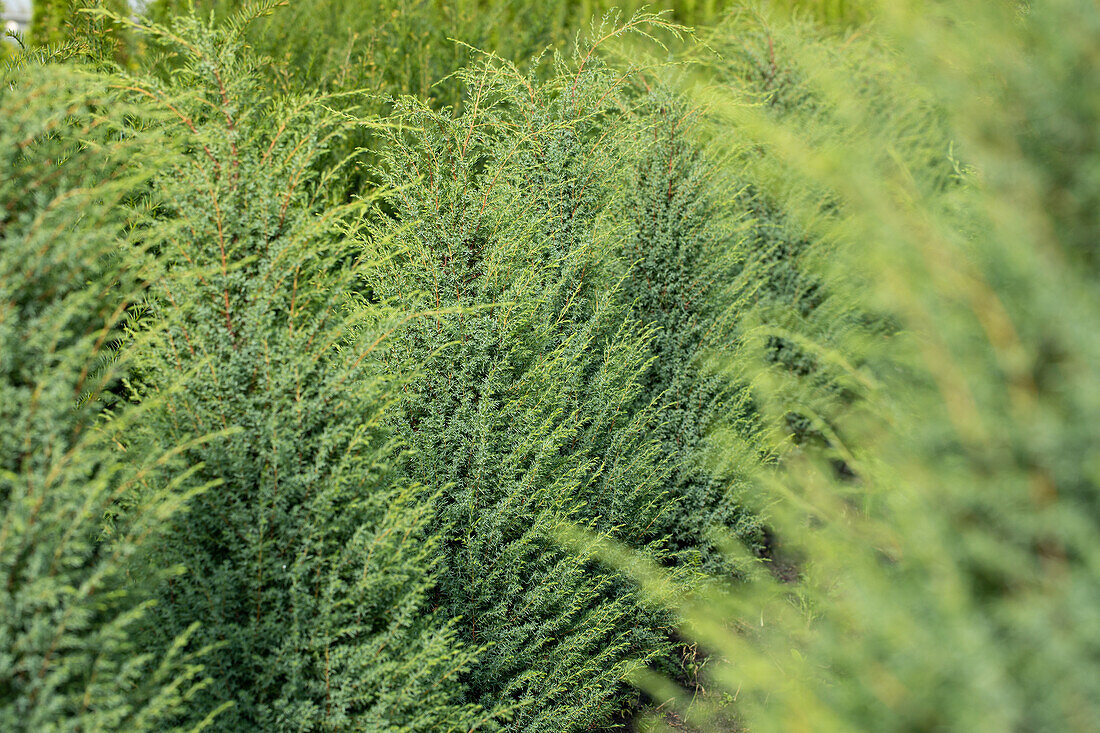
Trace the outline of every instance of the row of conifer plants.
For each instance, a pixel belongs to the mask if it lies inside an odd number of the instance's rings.
[[[556,56],[531,70],[481,54],[458,77],[463,104],[456,109],[396,95],[379,107],[361,93],[275,90],[257,53],[245,46],[251,16],[264,5],[214,23],[173,17],[160,26],[118,16],[88,16],[98,34],[20,58],[4,82],[5,150],[20,175],[4,182],[7,404],[27,424],[6,456],[6,565],[12,654],[4,662],[6,726],[36,728],[571,730],[612,724],[637,702],[623,679],[646,660],[671,654],[670,614],[641,601],[631,580],[563,547],[555,536],[577,523],[695,573],[703,521],[676,505],[691,492],[670,478],[700,469],[680,460],[665,426],[671,392],[656,339],[664,325],[636,304],[639,283],[655,275],[633,256],[648,218],[624,192],[647,196],[690,249],[707,226],[705,209],[671,202],[684,165],[698,165],[676,137],[670,92],[646,93],[633,70],[611,65],[595,44],[633,31],[680,33],[661,16],[641,15],[597,27],[572,56]],[[112,70],[103,49],[121,26],[151,57],[146,69]],[[684,281],[694,276],[674,230],[662,256]],[[705,413],[720,391],[676,401]],[[719,490],[690,502],[723,505]]]
[[[820,613],[827,633],[851,633],[831,582],[845,573],[833,526],[785,487],[817,465],[830,497],[881,522],[883,498],[864,488],[882,465],[872,430],[911,418],[879,384],[934,384],[915,353],[911,312],[872,296],[853,238],[891,239],[880,211],[837,182],[835,171],[873,175],[793,150],[826,150],[856,130],[890,153],[940,211],[974,204],[943,103],[901,71],[888,46],[859,38],[870,3],[808,3],[818,19],[776,29],[761,14],[710,3],[676,3],[672,13],[606,11],[604,3],[438,2],[149,2],[140,15],[94,0],[59,8],[50,28],[19,41],[0,79],[0,410],[9,426],[0,446],[0,730],[611,731],[656,723],[733,730],[757,718],[762,726],[855,720],[850,728],[958,727],[967,716],[920,717],[935,704],[885,712],[845,686],[845,670],[884,664],[879,646],[855,660],[822,654],[822,685],[842,692],[794,697],[742,641],[807,656],[844,645],[830,634],[807,646],[800,625]],[[787,611],[775,643],[744,618],[777,598]],[[792,709],[807,699],[833,717],[770,716],[764,679]],[[962,454],[930,418],[919,461]],[[740,702],[727,665],[743,659],[757,671]],[[1084,637],[1072,668],[1096,662]],[[816,76],[820,68],[840,68],[845,86]],[[1068,471],[1087,505],[1091,479]]]

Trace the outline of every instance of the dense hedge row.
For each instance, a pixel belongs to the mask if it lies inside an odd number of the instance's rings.
[[[92,0],[38,15],[33,47],[6,64],[0,89],[0,410],[10,428],[0,441],[0,728],[15,730],[583,731],[632,729],[646,719],[681,725],[664,699],[686,691],[717,711],[709,724],[734,730],[760,690],[724,696],[723,619],[694,619],[708,646],[705,654],[683,632],[703,602],[737,615],[735,639],[768,640],[719,589],[753,605],[762,575],[799,621],[833,613],[829,547],[813,541],[827,521],[775,507],[792,496],[782,483],[815,461],[840,510],[881,518],[874,433],[909,417],[878,385],[931,389],[906,312],[870,286],[875,263],[850,256],[853,238],[909,239],[865,224],[851,191],[826,174],[844,167],[807,156],[805,171],[785,166],[790,149],[831,150],[854,126],[903,167],[923,197],[962,208],[972,183],[950,147],[950,115],[900,70],[886,46],[848,32],[868,3],[810,3],[833,27],[800,23],[778,30],[753,11],[726,13],[721,3],[675,2],[672,14],[605,12],[604,3],[434,2],[151,2],[140,18],[111,12],[111,3]],[[958,457],[961,450],[937,428],[936,414],[920,450]],[[822,669],[859,676],[858,663],[830,656]],[[1066,247],[1091,264],[1081,226]],[[835,710],[864,704],[840,684]],[[792,648],[804,648],[802,627],[781,625]],[[1089,479],[1071,471],[1075,492],[1091,502]],[[648,667],[674,679],[672,689],[646,681]],[[696,39],[673,19],[709,25]],[[837,68],[844,90],[816,72]]]

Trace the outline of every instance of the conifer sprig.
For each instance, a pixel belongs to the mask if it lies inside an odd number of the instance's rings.
[[[187,446],[135,453],[122,449],[123,437],[157,408],[155,401],[130,405],[119,397],[134,354],[118,350],[128,313],[138,303],[153,271],[135,228],[148,219],[138,202],[165,161],[155,149],[143,146],[157,135],[134,124],[147,111],[112,89],[112,78],[64,67],[32,65],[33,77],[0,84],[0,136],[5,178],[0,183],[0,412],[8,428],[0,447],[0,633],[5,651],[0,656],[0,725],[7,730],[161,730],[205,684],[200,663],[204,652],[191,644],[194,627],[180,629],[165,649],[147,649],[134,636],[148,614],[156,580],[166,576],[166,566],[145,574],[144,554],[184,503],[203,488],[175,469],[174,456]]]

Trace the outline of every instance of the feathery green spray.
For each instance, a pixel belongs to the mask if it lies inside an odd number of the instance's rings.
[[[469,643],[490,644],[468,676],[472,699],[510,710],[509,731],[561,731],[606,725],[633,697],[622,681],[643,660],[667,647],[666,619],[646,606],[624,578],[597,570],[586,553],[564,553],[552,538],[571,521],[661,555],[660,522],[669,500],[664,487],[669,468],[649,430],[657,417],[649,406],[638,409],[653,331],[632,317],[621,296],[617,260],[621,234],[609,171],[624,163],[605,136],[614,135],[622,80],[593,50],[564,65],[550,83],[491,58],[461,73],[469,96],[457,118],[406,98],[398,103],[400,127],[389,136],[383,149],[383,179],[391,188],[374,256],[389,258],[368,280],[374,295],[433,312],[394,335],[375,368],[409,377],[394,425],[412,449],[403,467],[408,477],[442,492],[432,527],[444,537],[437,602],[460,622]],[[654,22],[640,15],[633,24]]]
[[[31,64],[24,76],[0,78],[0,281],[0,419],[6,427],[0,440],[0,727],[7,731],[160,731],[204,684],[186,626],[165,637],[165,646],[154,651],[137,642],[136,631],[147,618],[155,584],[169,568],[147,569],[141,558],[191,493],[177,487],[189,477],[171,466],[181,445],[137,454],[121,447],[124,436],[148,418],[156,403],[132,405],[118,399],[134,353],[119,350],[126,318],[153,274],[135,230],[148,218],[140,203],[151,179],[165,162],[154,144],[161,136],[134,123],[149,111],[118,91],[119,79],[63,67]]]
[[[387,465],[398,448],[381,422],[390,388],[364,368],[390,315],[353,304],[350,286],[371,265],[359,259],[358,206],[326,206],[325,185],[338,171],[317,172],[311,163],[341,134],[344,123],[313,96],[271,99],[256,82],[256,64],[234,39],[233,29],[213,32],[185,19],[171,28],[142,29],[178,51],[178,65],[167,83],[138,78],[130,86],[175,115],[173,169],[155,182],[163,200],[153,232],[164,274],[152,291],[138,333],[152,328],[158,339],[140,362],[142,388],[163,397],[163,408],[151,413],[134,445],[175,445],[212,430],[226,431],[226,437],[185,451],[198,480],[219,482],[172,523],[156,557],[183,564],[187,572],[162,585],[154,623],[146,627],[144,638],[154,649],[197,621],[196,638],[215,647],[206,660],[212,684],[193,698],[181,723],[193,724],[216,709],[218,730],[471,730],[488,716],[462,700],[460,674],[471,662],[473,646],[461,644],[447,619],[433,612],[429,596],[439,545],[427,527],[433,498],[394,478]]]

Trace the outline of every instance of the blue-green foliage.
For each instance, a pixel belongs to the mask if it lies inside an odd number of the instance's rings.
[[[631,669],[666,646],[662,617],[640,604],[630,584],[559,548],[553,538],[571,522],[661,554],[658,530],[667,507],[667,462],[649,431],[657,415],[647,405],[639,406],[653,333],[625,307],[614,261],[621,234],[607,171],[622,164],[601,141],[616,124],[599,120],[620,100],[617,78],[593,55],[584,68],[564,68],[548,83],[489,58],[463,76],[468,95],[460,117],[437,113],[408,98],[398,104],[401,128],[386,139],[381,174],[391,189],[371,253],[387,262],[367,275],[374,295],[420,308],[424,314],[391,337],[376,368],[408,378],[391,420],[410,448],[402,473],[441,493],[431,527],[443,537],[437,602],[461,621],[462,636],[471,644],[490,644],[469,674],[469,693],[476,702],[505,706],[510,731],[578,730],[606,723],[627,698],[621,680]]]
[[[835,194],[777,173],[771,151],[723,114],[711,114],[705,135],[727,172],[734,210],[741,215],[743,263],[735,279],[726,278],[737,346],[723,356],[727,366],[734,364],[735,379],[746,385],[756,378],[757,360],[769,365],[773,375],[782,375],[782,383],[768,383],[770,405],[784,405],[779,414],[763,416],[756,398],[754,429],[742,437],[767,464],[791,448],[827,451],[841,481],[854,478],[837,443],[834,420],[858,402],[857,392],[848,389],[834,359],[823,358],[821,344],[853,343],[852,333],[874,340],[888,337],[897,331],[897,321],[868,305],[854,308],[849,299],[835,299],[831,287],[849,277],[835,263],[837,216],[843,212]],[[836,104],[815,82],[813,68],[800,62],[799,55],[808,46],[820,53],[819,65],[846,69],[864,101],[894,115],[883,57],[872,54],[857,59],[843,53],[841,42],[822,42],[820,29],[806,23],[772,26],[765,15],[739,11],[704,36],[709,52],[693,57],[707,72],[707,88],[699,93],[717,108],[730,102],[759,111],[764,119],[799,129],[811,146],[836,131],[826,121]],[[899,130],[897,142],[943,186],[951,169],[942,153],[944,137],[932,108],[901,120],[909,108],[897,110]],[[854,352],[845,355],[854,364],[864,357]]]
[[[116,351],[127,310],[140,295],[149,274],[137,249],[129,257],[134,223],[143,219],[137,199],[161,164],[154,142],[158,134],[131,125],[132,117],[146,112],[117,90],[118,79],[75,70],[32,64],[26,78],[0,78],[0,369],[0,632],[0,728],[6,731],[165,731],[167,721],[202,685],[194,659],[181,648],[190,629],[185,625],[165,637],[165,647],[153,650],[138,644],[133,634],[148,614],[151,587],[159,574],[132,576],[145,552],[183,497],[147,485],[169,487],[183,477],[164,468],[179,445],[137,454],[120,449],[120,439],[156,407],[118,404],[115,396],[128,359]]]
[[[658,329],[650,345],[652,357],[640,399],[659,403],[663,409],[655,431],[667,461],[672,463],[670,515],[665,521],[681,560],[718,572],[722,554],[716,553],[707,534],[732,532],[750,545],[760,548],[760,518],[746,509],[734,476],[716,473],[708,434],[721,427],[752,434],[754,427],[748,392],[708,366],[732,349],[737,337],[736,311],[744,295],[732,286],[752,258],[760,259],[759,241],[768,239],[757,219],[740,209],[738,194],[714,160],[709,160],[701,149],[698,112],[689,109],[670,90],[657,90],[644,99],[638,149],[630,157],[633,163],[622,204],[629,235],[622,252],[630,267],[623,291],[637,319]]]
[[[178,64],[166,84],[136,78],[131,85],[175,113],[173,168],[155,182],[162,201],[155,233],[163,273],[151,292],[138,334],[151,330],[157,337],[140,362],[142,388],[164,400],[161,408],[150,412],[134,445],[176,445],[216,429],[226,435],[183,452],[197,480],[217,482],[173,522],[152,560],[183,565],[187,571],[165,583],[145,640],[156,648],[197,621],[196,639],[214,646],[205,663],[212,684],[192,700],[184,720],[190,724],[214,712],[218,730],[468,730],[478,725],[484,714],[462,699],[459,675],[472,657],[445,618],[433,612],[429,596],[440,546],[428,526],[433,498],[391,474],[387,464],[397,449],[380,420],[390,388],[365,368],[387,313],[353,304],[350,287],[371,265],[361,260],[355,206],[324,207],[325,174],[314,173],[313,160],[342,134],[342,122],[313,97],[274,99],[255,84],[257,69],[231,38],[182,23],[171,31],[153,29],[161,42],[178,50]]]
[[[616,726],[639,701],[626,682],[641,665],[673,649],[669,615],[642,601],[632,582],[559,545],[560,535],[578,523],[689,574],[716,567],[708,533],[728,528],[755,542],[759,525],[726,483],[736,472],[715,473],[705,435],[715,425],[752,429],[747,392],[707,371],[706,360],[736,339],[734,313],[746,292],[722,284],[773,261],[744,252],[747,229],[735,190],[684,128],[678,100],[634,92],[635,68],[611,65],[597,46],[630,30],[677,30],[659,17],[638,14],[621,26],[600,25],[574,55],[535,62],[532,72],[486,55],[451,81],[467,93],[455,112],[432,109],[440,100],[397,99],[387,120],[357,118],[352,95],[273,94],[258,61],[240,42],[248,12],[213,30],[190,18],[163,27],[128,24],[138,46],[157,50],[149,70],[115,81],[139,156],[111,158],[144,169],[125,207],[107,207],[131,236],[116,251],[148,268],[150,285],[141,304],[127,304],[128,334],[110,341],[127,355],[125,385],[113,387],[143,419],[115,438],[126,455],[163,456],[164,467],[114,510],[120,527],[141,520],[140,507],[163,496],[187,503],[135,557],[132,574],[150,579],[154,610],[135,622],[130,634],[154,658],[202,650],[203,676],[168,722],[230,730],[577,730]],[[374,178],[382,193],[374,203],[346,196]],[[355,149],[367,134],[372,153]]]

